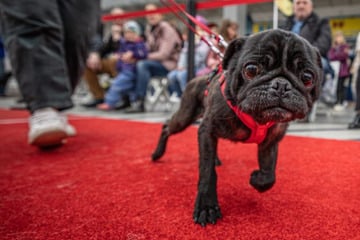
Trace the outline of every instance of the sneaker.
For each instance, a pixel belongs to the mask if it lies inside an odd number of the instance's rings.
[[[96,99],[94,100],[93,100],[89,102],[81,104],[83,107],[89,108],[93,108],[97,107],[97,105],[104,103],[104,99]]]
[[[336,104],[333,109],[335,111],[344,111],[346,108],[346,106],[342,104]]]
[[[68,123],[66,116],[61,114],[53,108],[41,108],[43,109],[36,110],[33,114],[29,119],[29,129],[28,140],[29,144],[40,147],[49,147],[63,144],[66,138],[71,136],[75,136],[76,132],[75,128]]]
[[[179,98],[178,95],[175,93],[174,93],[170,96],[169,101],[172,103],[179,103],[181,100],[180,96]]]
[[[116,110],[123,110],[131,106],[131,105],[130,101],[129,96],[124,96],[120,104],[117,104],[115,107]]]
[[[138,100],[136,101],[131,103],[130,107],[125,109],[125,113],[144,113],[145,111],[144,101],[140,100]]]

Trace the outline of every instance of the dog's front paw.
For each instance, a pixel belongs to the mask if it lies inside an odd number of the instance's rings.
[[[259,170],[256,170],[252,172],[250,179],[250,183],[254,188],[260,192],[264,192],[268,190],[274,185],[275,181],[275,176],[274,172],[263,172]]]
[[[222,217],[221,213],[220,208],[218,205],[214,205],[214,206],[202,208],[200,207],[195,207],[193,215],[194,222],[201,225],[201,226],[205,227],[207,223],[215,224],[217,220],[218,219]]]

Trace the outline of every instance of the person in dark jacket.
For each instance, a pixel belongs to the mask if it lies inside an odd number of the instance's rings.
[[[117,20],[112,23],[110,35],[104,39],[104,41],[101,40],[101,33],[99,33],[97,37],[100,38],[100,45],[94,47],[90,53],[87,62],[83,78],[86,82],[89,88],[90,93],[92,94],[94,99],[89,102],[81,104],[85,107],[91,108],[96,106],[104,101],[105,89],[100,85],[99,78],[99,74],[107,74],[113,79],[118,73],[116,68],[116,64],[119,59],[116,53],[119,49],[119,41],[123,34],[123,26],[124,22],[121,20]],[[116,15],[123,14],[126,12],[120,8],[113,8],[110,13]]]
[[[136,61],[147,58],[148,51],[144,42],[142,38],[140,37],[141,33],[141,29],[137,22],[133,21],[129,21],[124,24],[124,37],[120,39],[120,48],[117,54],[119,55],[119,60],[117,63],[117,69],[119,73],[116,77],[110,88],[105,96],[105,102],[97,106],[98,109],[105,110],[111,110],[115,109],[118,102],[123,99],[124,95],[130,95],[134,91],[136,75]],[[129,100],[136,101],[135,96]]]
[[[285,24],[279,27],[281,28],[296,33],[307,40],[320,51],[321,56],[326,59],[328,51],[331,47],[332,40],[331,35],[331,31],[328,19],[320,18],[313,10],[313,4],[312,0],[294,0],[294,15],[287,18]]]
[[[71,108],[73,104],[71,97],[75,87],[82,74],[90,45],[99,23],[100,17],[100,0],[78,0],[56,1],[32,0],[0,0],[0,23],[6,49],[10,59],[13,73],[19,84],[19,88],[30,112],[28,142],[34,146],[43,147],[61,146],[65,139],[76,134],[75,129],[69,124],[65,115],[60,111]]]

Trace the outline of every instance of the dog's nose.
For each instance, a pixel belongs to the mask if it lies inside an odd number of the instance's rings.
[[[271,83],[271,88],[276,90],[277,94],[278,92],[279,96],[281,96],[285,93],[291,90],[292,88],[291,84],[286,80],[282,78],[279,78],[274,80]]]

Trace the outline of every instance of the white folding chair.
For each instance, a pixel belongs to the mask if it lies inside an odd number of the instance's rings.
[[[170,102],[170,98],[168,90],[168,79],[165,77],[152,77],[149,83],[147,88],[146,101],[150,111],[154,111],[156,106],[161,103],[165,107],[165,111],[169,111],[171,109],[172,105]]]

